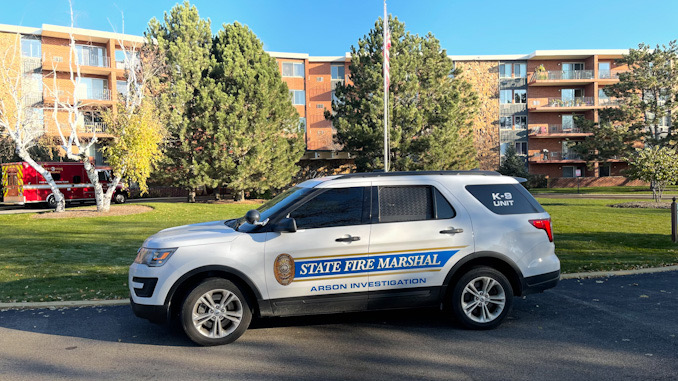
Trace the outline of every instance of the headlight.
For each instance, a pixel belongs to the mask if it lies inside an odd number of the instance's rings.
[[[162,266],[171,256],[178,248],[162,249],[153,249],[141,247],[139,250],[136,258],[134,263],[148,265],[146,266],[157,267]]]

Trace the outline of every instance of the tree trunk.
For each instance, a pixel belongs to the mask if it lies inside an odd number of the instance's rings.
[[[245,199],[244,190],[237,190],[235,193],[235,201],[238,202],[242,201]]]
[[[83,163],[87,174],[90,181],[94,188],[95,198],[97,208],[97,212],[107,212],[110,208],[110,198],[107,208],[104,204],[104,200],[105,198],[103,188],[99,180],[98,174],[94,165],[93,166],[89,160],[89,157],[80,157],[80,159]]]
[[[32,159],[27,151],[22,149],[18,154],[21,159],[26,162],[40,174],[46,181],[49,185],[56,202],[56,207],[55,212],[60,213],[65,211],[65,200],[63,195],[58,188],[51,174],[40,165]]]
[[[191,188],[188,193],[187,202],[190,203],[195,203],[196,201],[196,192],[195,188]]]
[[[103,196],[101,208],[97,204],[97,211],[102,212],[110,212],[111,201],[116,191],[117,186],[121,180],[121,176],[115,176],[112,180]]]

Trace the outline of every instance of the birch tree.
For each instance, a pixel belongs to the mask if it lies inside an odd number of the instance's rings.
[[[56,206],[55,212],[63,212],[65,208],[65,200],[50,172],[43,167],[33,159],[29,151],[45,133],[44,125],[37,109],[33,108],[30,101],[23,90],[25,83],[20,48],[21,36],[17,33],[14,41],[7,39],[0,40],[0,56],[2,60],[0,64],[0,133],[10,140],[16,154],[38,172],[46,181],[50,187]]]

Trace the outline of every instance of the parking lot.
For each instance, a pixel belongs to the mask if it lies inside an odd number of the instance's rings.
[[[235,344],[210,348],[196,347],[179,332],[135,318],[128,306],[32,310],[9,310],[0,312],[0,378],[5,379],[212,379],[216,378],[231,379],[480,379],[486,380],[531,379],[670,380],[678,373],[678,302],[678,272],[563,281],[556,289],[517,300],[509,319],[495,331],[467,331],[447,322],[444,315],[435,310],[415,310],[259,320]]]

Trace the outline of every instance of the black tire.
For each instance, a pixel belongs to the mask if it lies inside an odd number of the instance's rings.
[[[193,342],[203,346],[210,346],[227,344],[236,340],[247,330],[252,318],[252,310],[243,292],[231,281],[220,278],[208,278],[196,286],[185,298],[181,310],[181,323],[184,331]],[[212,299],[212,309],[201,299],[208,293]],[[229,301],[224,307],[221,303],[225,297]],[[231,319],[238,319],[239,315],[239,321],[236,325]],[[201,314],[204,319],[197,319]],[[210,334],[218,336],[210,338]],[[194,321],[194,311],[197,315]]]
[[[118,204],[123,204],[126,202],[127,198],[126,194],[122,192],[117,192],[119,193],[115,193],[114,198],[113,198],[115,203]]]
[[[57,203],[54,195],[52,194],[51,194],[46,198],[47,207],[51,209],[56,209],[57,205]]]
[[[494,268],[482,266],[473,268],[461,277],[455,284],[449,303],[456,319],[465,328],[478,330],[491,329],[498,327],[510,311],[513,301],[513,291],[510,283],[504,275]],[[503,305],[500,303],[503,298]]]

